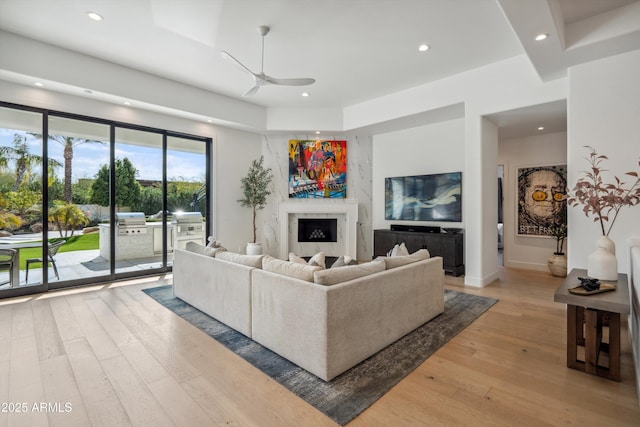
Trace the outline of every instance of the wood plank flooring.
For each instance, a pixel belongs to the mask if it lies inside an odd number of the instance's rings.
[[[335,423],[193,326],[147,297],[140,289],[171,283],[171,275],[56,292],[0,301],[0,402],[8,412],[0,412],[0,426],[331,426]],[[463,288],[461,279],[447,276],[447,288],[497,298],[499,302],[441,349],[349,425],[354,426],[403,426],[502,425],[553,426],[565,424],[588,426],[639,426],[640,415],[626,322],[622,331],[621,383],[615,382],[565,368],[566,342],[565,305],[553,303],[553,292],[562,280],[545,273],[503,269],[499,280],[484,289]],[[15,404],[25,403],[27,412],[16,412]]]

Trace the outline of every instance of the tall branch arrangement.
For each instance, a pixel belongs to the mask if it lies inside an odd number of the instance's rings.
[[[241,184],[243,197],[237,201],[244,207],[251,207],[253,214],[253,243],[255,243],[257,238],[256,215],[257,210],[261,210],[266,206],[267,198],[271,193],[269,189],[273,176],[270,168],[265,169],[263,165],[264,159],[262,155],[259,160],[253,160],[246,176],[241,179]]]
[[[614,176],[614,182],[604,182],[602,173],[608,171],[601,167],[604,160],[608,160],[607,156],[598,154],[593,147],[584,146],[591,151],[587,159],[591,169],[583,171],[584,176],[579,179],[573,189],[568,192],[568,205],[573,206],[583,205],[583,211],[587,217],[593,216],[595,222],[599,222],[603,236],[608,236],[618,216],[620,209],[625,206],[631,207],[640,203],[640,180],[639,173],[634,171],[624,174],[635,179],[631,185]]]

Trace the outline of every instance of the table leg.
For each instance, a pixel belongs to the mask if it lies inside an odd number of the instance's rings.
[[[620,313],[608,313],[609,319],[609,378],[620,382]]]
[[[577,323],[578,313],[583,311],[582,307],[571,305],[567,305],[567,367],[569,368],[578,369],[577,358],[577,354],[578,336],[582,337],[582,322]],[[578,335],[578,325],[580,330]],[[581,315],[579,319],[583,319]]]
[[[584,330],[585,316],[585,308],[583,307],[576,306],[576,320],[575,324],[576,332],[576,344],[579,346],[585,346],[585,335]]]
[[[585,372],[597,375],[598,365],[598,359],[602,337],[602,311],[587,309],[585,312]]]

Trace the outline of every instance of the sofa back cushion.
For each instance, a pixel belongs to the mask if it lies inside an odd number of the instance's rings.
[[[230,252],[226,251],[216,252],[215,258],[244,265],[251,267],[257,268],[261,268],[264,255],[247,255]]]
[[[375,260],[367,263],[355,265],[350,265],[338,268],[316,271],[313,275],[313,280],[316,284],[328,286],[367,276],[385,270],[385,262],[380,260]]]
[[[215,248],[202,245],[191,241],[186,243],[185,249],[188,251],[208,256],[213,257],[220,252],[226,251],[226,249],[221,247]]]
[[[293,262],[285,261],[268,256],[265,256],[262,261],[262,269],[268,271],[290,277],[296,278],[302,280],[313,282],[315,272],[322,270],[322,268],[318,266],[313,266],[306,264],[302,264]]]
[[[390,269],[422,260],[430,258],[430,252],[426,249],[421,249],[411,254],[404,256],[380,257],[376,258],[384,260],[386,265],[386,269]]]

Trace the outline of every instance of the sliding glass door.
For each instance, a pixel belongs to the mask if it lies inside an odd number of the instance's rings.
[[[109,162],[110,127],[105,124],[95,123],[62,117],[49,116],[47,145],[49,158],[61,166],[56,168],[48,183],[48,247],[55,264],[51,263],[48,274],[49,283],[63,281],[74,281],[101,276],[111,275],[109,261],[101,256],[100,247],[100,224],[109,220],[109,209],[94,202],[95,179],[102,165]]]
[[[42,271],[38,264],[32,261],[42,257],[44,222],[43,218],[43,194],[46,190],[45,184],[54,180],[55,174],[63,165],[53,159],[49,159],[49,168],[43,168],[46,158],[42,141],[43,115],[39,113],[0,107],[0,297],[14,294],[16,289],[31,287],[36,291],[43,291]]]
[[[107,281],[171,270],[174,247],[184,248],[189,240],[205,244],[210,222],[210,139],[58,112],[0,103],[0,298],[70,286]]]

